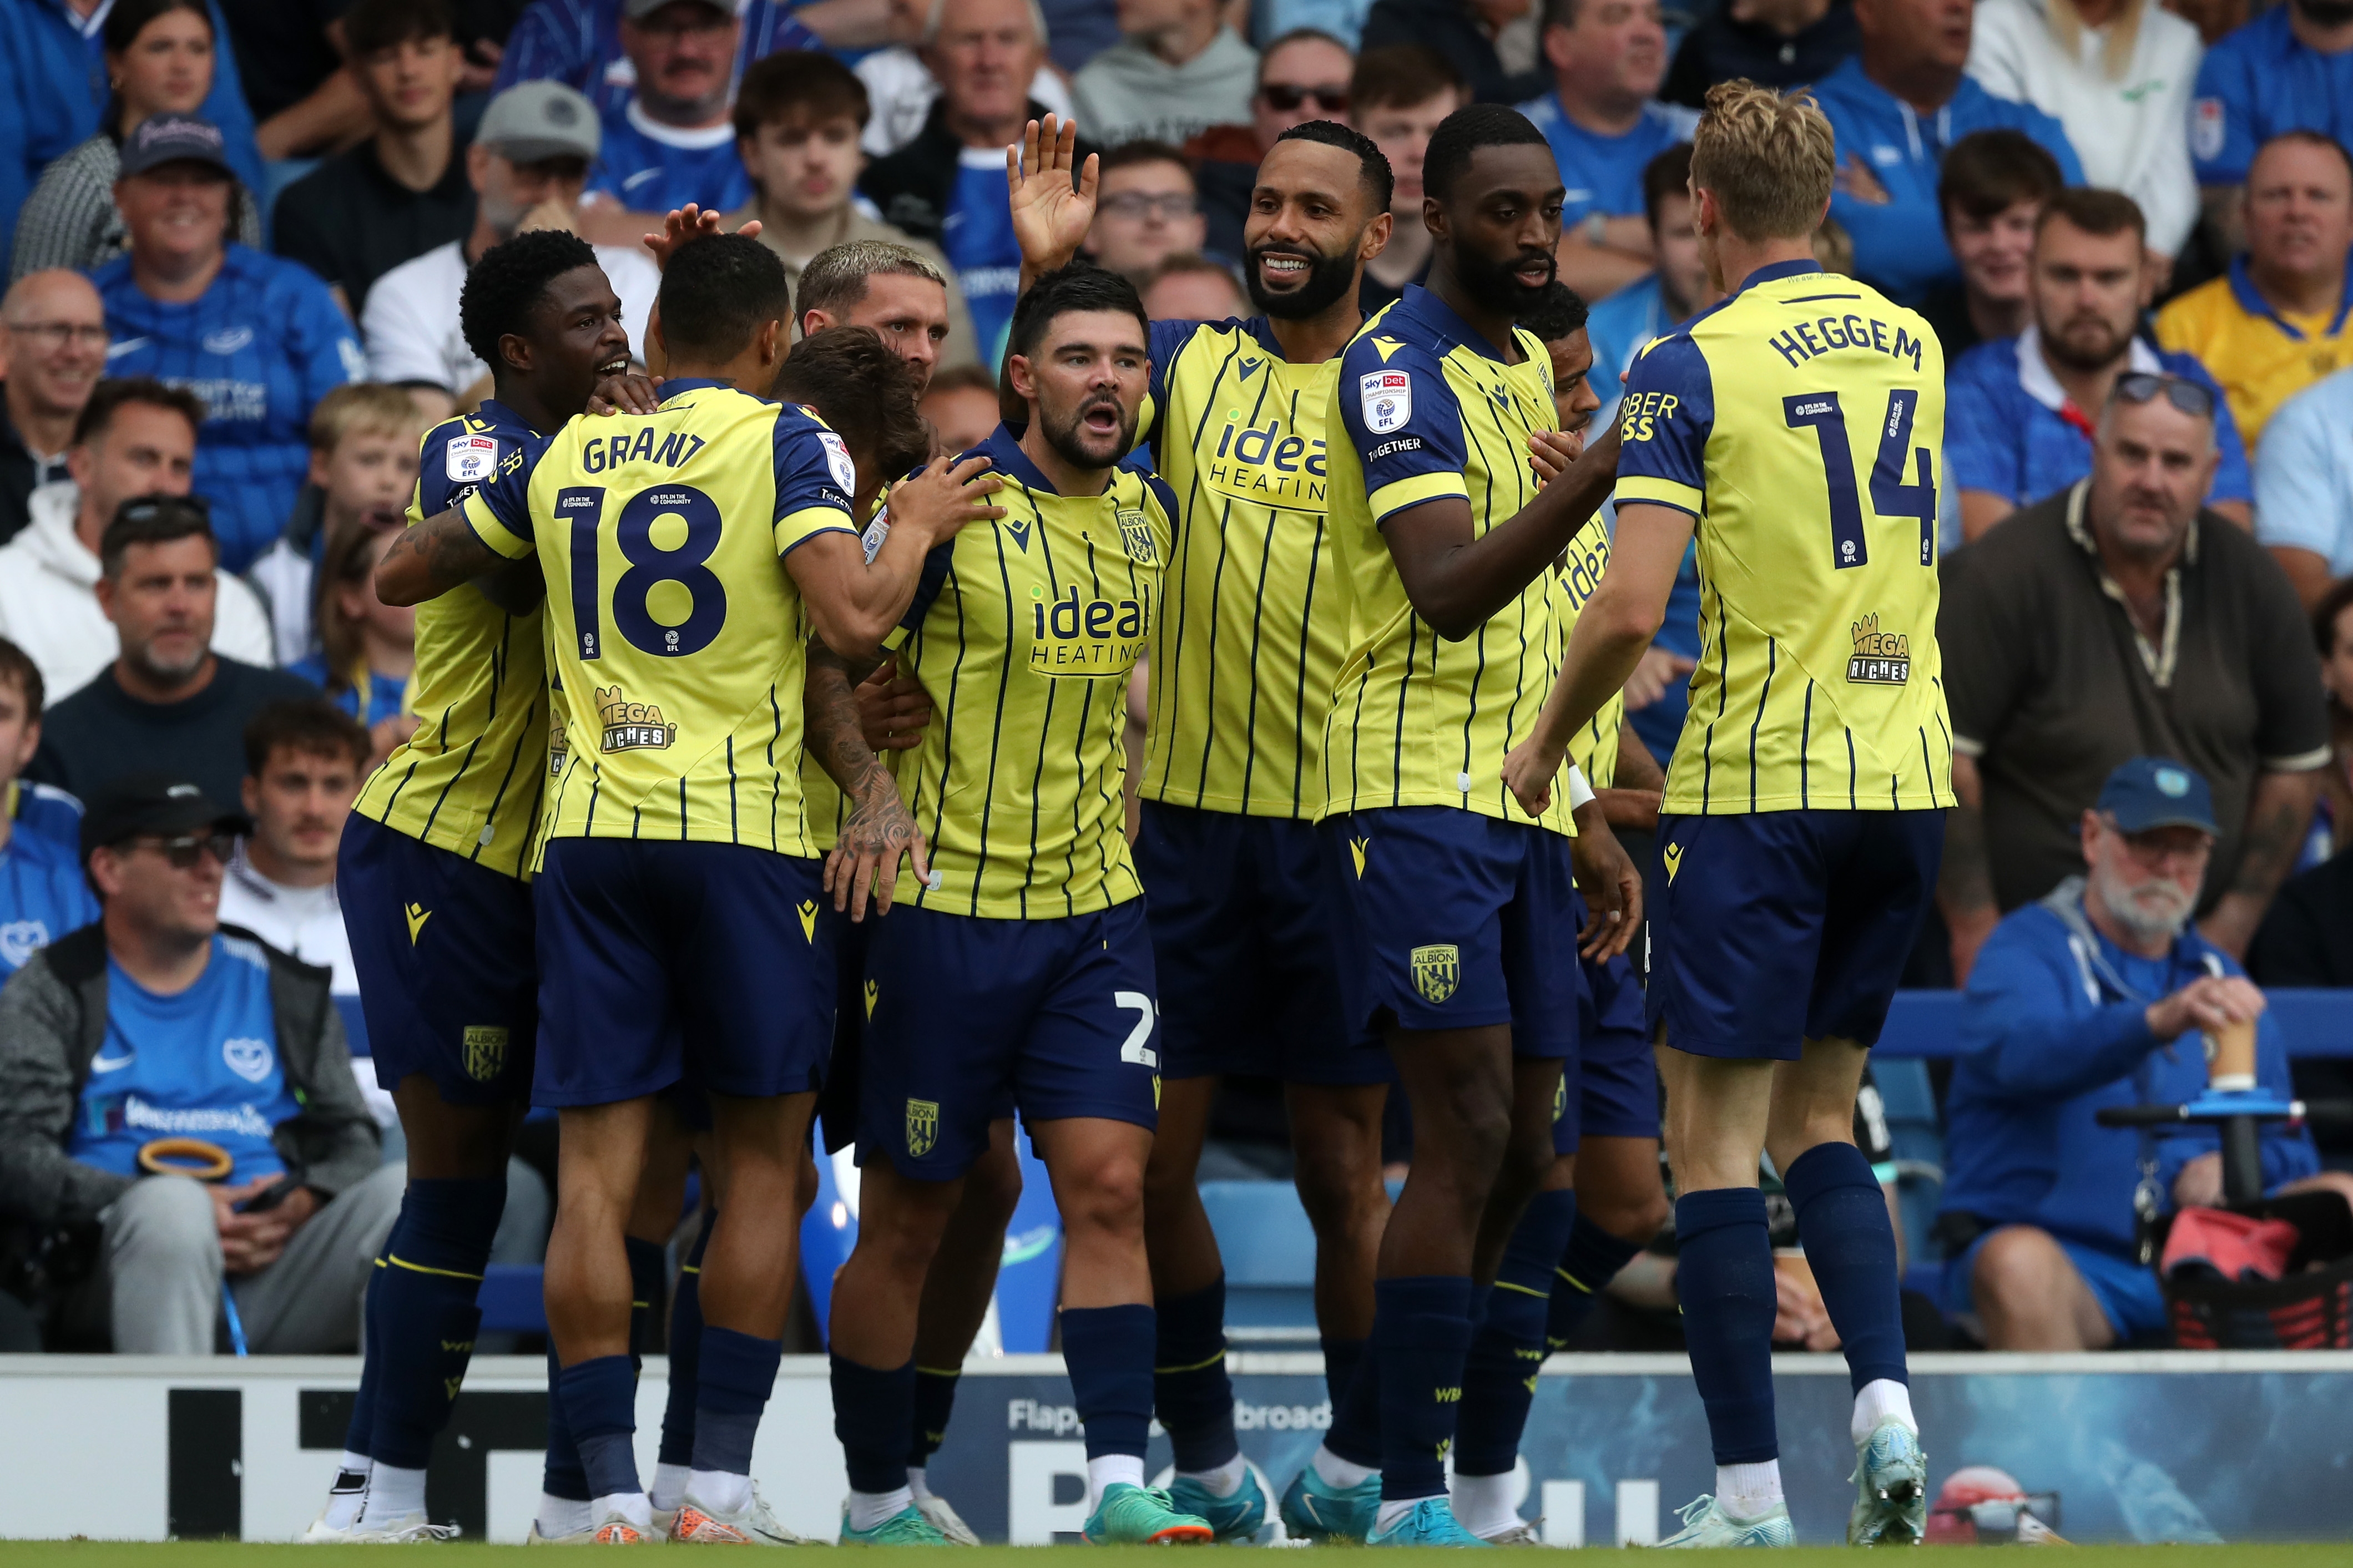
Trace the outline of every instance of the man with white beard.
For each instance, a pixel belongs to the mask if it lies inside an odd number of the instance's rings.
[[[1997,1350],[2096,1350],[2163,1331],[2165,1321],[2148,1224],[2166,1210],[2223,1201],[2218,1134],[2209,1127],[2164,1136],[2096,1125],[2095,1112],[2109,1106],[2193,1100],[2208,1083],[2200,1038],[2253,1020],[2256,1036],[2256,1087],[2276,1100],[2290,1097],[2288,1067],[2278,1026],[2240,965],[2191,925],[2217,832],[2211,788],[2201,774],[2177,762],[2143,755],[2117,766],[2080,823],[2085,871],[2000,921],[1980,952],[1968,986],[1961,1045],[1948,1098],[1947,1180],[1938,1227],[1960,1260],[1947,1275],[1950,1310],[1978,1314],[1987,1345]],[[2353,1175],[2317,1170],[2317,1154],[2303,1128],[2272,1121],[2263,1129],[2263,1177],[2266,1194],[2328,1190],[2353,1200]]]

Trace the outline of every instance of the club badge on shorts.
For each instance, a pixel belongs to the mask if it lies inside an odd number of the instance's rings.
[[[1370,434],[1386,434],[1406,426],[1412,415],[1412,390],[1410,374],[1402,369],[1386,368],[1359,375],[1360,409],[1365,426]]]
[[[936,1145],[939,1124],[938,1102],[910,1098],[906,1102],[905,1131],[907,1149],[912,1157],[920,1158],[929,1153]]]
[[[469,1026],[464,1028],[462,1039],[464,1068],[469,1078],[480,1082],[493,1082],[503,1069],[511,1033],[508,1027],[501,1026]]]
[[[1412,950],[1409,956],[1410,973],[1417,993],[1431,1004],[1442,1004],[1456,993],[1460,979],[1459,949],[1454,943],[1419,946]]]

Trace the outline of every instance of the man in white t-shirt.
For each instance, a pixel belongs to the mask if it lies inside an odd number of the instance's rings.
[[[491,100],[467,159],[469,175],[479,196],[474,228],[465,240],[440,246],[384,274],[370,290],[361,325],[368,352],[369,379],[406,387],[429,420],[446,418],[479,383],[486,395],[490,372],[466,346],[459,317],[459,294],[469,268],[486,250],[525,227],[573,226],[588,172],[602,146],[598,118],[586,97],[556,80],[534,80],[512,86]],[[659,286],[659,273],[649,255],[637,247],[598,246],[597,257],[622,303],[632,348],[642,353],[646,319]]]
[[[871,157],[884,157],[913,141],[922,130],[939,94],[939,85],[918,48],[938,28],[946,0],[890,0],[892,46],[866,54],[853,68],[867,88],[873,111],[862,132],[861,145]],[[1067,121],[1073,116],[1070,89],[1050,66],[1040,63],[1032,76],[1027,96]],[[1047,38],[1046,20],[1034,3],[1030,7],[1035,36],[1041,43]]]

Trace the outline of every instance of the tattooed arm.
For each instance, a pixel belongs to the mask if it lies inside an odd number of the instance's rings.
[[[875,667],[854,669],[818,637],[810,638],[805,688],[805,739],[808,750],[844,795],[850,809],[826,868],[825,885],[838,910],[848,910],[853,921],[862,921],[871,891],[879,913],[888,913],[902,854],[920,880],[929,876],[927,844],[901,799],[895,782],[865,738],[857,691]]]
[[[379,560],[374,578],[380,602],[394,606],[417,605],[506,565],[508,559],[491,548],[471,527],[461,510],[452,508],[399,532]]]
[[[2234,956],[2242,959],[2274,893],[2294,866],[2311,820],[2320,779],[2317,772],[2258,773],[2251,792],[2239,862],[2227,890],[2200,923],[2202,935]]]

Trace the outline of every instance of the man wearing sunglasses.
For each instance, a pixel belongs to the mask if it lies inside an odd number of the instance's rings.
[[[1946,648],[1958,807],[1949,818],[1937,899],[1950,931],[1956,976],[1963,982],[2000,915],[2042,895],[2082,866],[2081,810],[2113,768],[2137,755],[2174,756],[2203,776],[2214,797],[2212,866],[2196,901],[2203,938],[2238,958],[2300,847],[2329,748],[2317,658],[2290,582],[2251,534],[2200,504],[2221,458],[2217,424],[2226,414],[2209,383],[2132,370],[2119,375],[2096,426],[2088,477],[2007,519],[1945,563],[1939,636]]]
[[[61,1291],[51,1330],[60,1346],[200,1356],[227,1342],[264,1353],[339,1353],[355,1349],[361,1295],[399,1204],[403,1170],[378,1166],[378,1133],[353,1079],[341,1016],[328,1002],[329,976],[218,921],[219,889],[235,836],[251,826],[183,777],[146,773],[123,779],[93,800],[81,829],[80,858],[102,916],[38,952],[0,996],[0,1181],[18,1215],[46,1230],[83,1237],[90,1271]],[[210,1167],[209,1185],[173,1166]]]
[[[1328,33],[1314,27],[1296,27],[1274,38],[1260,52],[1257,81],[1247,125],[1213,126],[1185,143],[1184,153],[1191,161],[1208,226],[1207,244],[1224,256],[1240,256],[1258,164],[1285,131],[1316,119],[1341,120],[1347,115],[1355,58],[1347,46]]]

